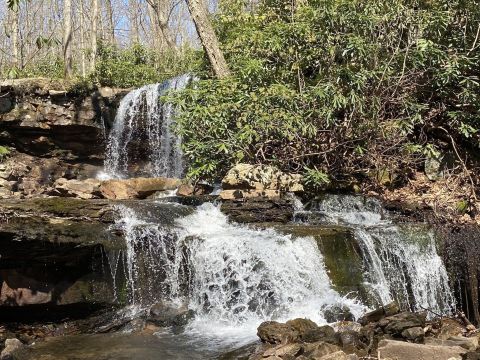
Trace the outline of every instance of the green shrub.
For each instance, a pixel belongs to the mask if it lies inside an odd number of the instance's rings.
[[[243,2],[228,0],[215,20],[226,58],[235,75],[226,80],[205,80],[172,98],[181,108],[177,129],[184,139],[185,152],[190,162],[190,177],[219,178],[235,161],[272,163],[287,171],[304,173],[306,169],[316,169],[334,181],[346,174],[367,174],[376,169],[390,169],[405,176],[414,169],[431,149],[451,146],[452,140],[460,151],[471,149],[478,151],[480,120],[480,46],[477,36],[480,20],[480,8],[477,1],[331,0],[313,0],[299,3],[283,0],[265,0],[253,13],[243,10]]]
[[[181,49],[177,52],[167,51],[160,56],[154,51],[140,44],[136,44],[129,48],[123,49],[116,46],[100,44],[98,52],[98,58],[94,72],[90,75],[90,79],[95,83],[102,86],[111,86],[127,88],[132,87],[139,87],[146,84],[161,82],[174,76],[188,72],[196,65],[195,57],[198,55],[192,50],[187,48]]]

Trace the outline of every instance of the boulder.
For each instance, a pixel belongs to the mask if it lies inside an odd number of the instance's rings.
[[[281,345],[271,348],[264,352],[263,357],[275,356],[284,359],[282,358],[290,357],[294,358],[298,355],[300,355],[303,351],[303,347],[301,344],[297,343],[291,343],[293,344],[289,344]]]
[[[298,333],[288,325],[274,321],[268,321],[262,323],[257,330],[257,335],[261,340],[263,342],[274,344],[286,343],[287,342],[296,341],[298,338]]]
[[[236,200],[243,199],[262,198],[275,199],[279,199],[281,194],[279,190],[271,190],[267,189],[257,190],[249,190],[235,189],[233,190],[225,190],[221,191],[219,195],[220,199],[225,200]]]
[[[402,337],[410,341],[418,343],[423,343],[425,336],[425,332],[423,328],[424,327],[411,327],[413,328],[408,328],[402,331],[401,333]]]
[[[193,196],[201,196],[210,194],[213,190],[212,186],[208,184],[198,184],[194,185],[188,184],[183,184],[178,187],[176,194],[178,196],[186,197]]]
[[[188,309],[188,307],[184,304],[180,306],[167,302],[163,301],[158,303],[154,305],[150,308],[147,320],[152,323],[156,325],[161,327],[178,326],[184,326],[194,315],[193,311]]]
[[[100,190],[101,181],[96,179],[92,179],[78,180],[74,179],[70,180],[63,178],[59,178],[61,179],[56,180],[53,186],[54,190],[53,194],[64,197],[76,197],[82,199],[97,199],[103,197],[102,192]]]
[[[144,199],[157,192],[169,190],[174,190],[181,185],[181,181],[178,179],[158,177],[159,178],[134,178],[122,180],[106,180],[101,183],[100,190],[105,198],[114,200],[137,199]]]
[[[425,325],[426,317],[426,313],[403,312],[398,314],[384,318],[377,324],[383,328],[384,333],[396,336],[402,336],[402,332],[407,329],[421,327],[422,329]]]
[[[222,181],[222,187],[226,190],[236,189],[247,190],[274,190],[286,192],[299,192],[303,191],[302,178],[299,174],[285,174],[274,166],[263,165],[238,164],[231,169],[230,169]]]
[[[15,338],[11,338],[13,339],[7,339],[5,342],[5,347],[1,353],[0,354],[0,360],[13,360],[15,359],[15,355],[25,349],[25,345],[19,340]]]
[[[293,219],[294,205],[292,200],[287,198],[277,199],[253,198],[251,199],[245,199],[228,201],[224,201],[221,206],[221,211],[227,215],[228,215],[231,220],[242,223],[286,223]]]
[[[349,308],[343,305],[335,305],[333,306],[328,308],[324,310],[324,315],[325,319],[328,323],[332,323],[340,321],[353,321],[354,317]]]
[[[325,342],[321,341],[320,341],[312,343],[308,343],[304,345],[304,354],[310,358],[320,358],[323,356],[340,351],[341,350],[339,346]]]
[[[367,313],[361,317],[358,321],[361,325],[365,325],[372,322],[376,322],[387,316],[389,316],[397,314],[400,310],[398,305],[395,301],[391,303],[386,305]]]
[[[419,359],[452,360],[462,360],[462,354],[466,354],[467,350],[458,346],[449,347],[445,346],[427,345],[410,343],[392,340],[381,340],[378,346],[378,359],[403,360],[421,360]]]

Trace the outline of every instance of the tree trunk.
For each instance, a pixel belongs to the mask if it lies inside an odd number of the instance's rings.
[[[139,5],[137,0],[129,0],[129,5],[128,5],[131,12],[131,27],[130,38],[131,44],[138,44],[140,41],[140,36],[139,31],[140,33],[139,18]]]
[[[92,72],[94,71],[96,63],[97,47],[97,42],[98,22],[99,4],[99,0],[92,0],[92,17],[91,40],[91,59],[90,68]]]
[[[85,45],[85,17],[83,0],[80,0],[80,37],[81,65],[82,77],[86,77],[86,66]]]
[[[230,75],[230,71],[220,48],[219,43],[213,28],[209,20],[206,8],[202,2],[202,0],[187,0],[188,7],[190,12],[203,47],[208,57],[209,61],[216,76],[219,79],[224,78]]]
[[[107,12],[108,28],[109,36],[111,44],[115,44],[115,27],[114,23],[113,14],[112,1],[110,0],[105,0],[106,12]]]
[[[64,19],[64,29],[63,44],[64,66],[64,72],[65,78],[71,78],[72,74],[72,53],[71,49],[72,37],[72,5],[71,0],[64,0],[64,9],[63,13]]]
[[[18,6],[14,6],[11,10],[12,16],[12,35],[11,33],[12,41],[12,48],[13,54],[12,59],[13,67],[18,68],[20,67],[20,63],[19,54],[20,54],[18,37],[19,27],[19,11]]]
[[[172,49],[176,49],[176,43],[168,25],[169,18],[169,13],[172,7],[171,3],[167,0],[147,0],[149,7],[149,9],[154,10],[148,13],[152,13],[151,17],[155,27],[156,35],[162,38],[157,40],[160,44],[166,44],[168,48]],[[164,47],[160,45],[160,47]],[[161,51],[162,49],[158,49]]]

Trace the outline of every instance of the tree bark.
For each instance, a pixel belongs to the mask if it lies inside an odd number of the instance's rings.
[[[65,78],[71,78],[73,70],[72,67],[72,53],[71,49],[72,37],[72,5],[71,0],[64,0],[64,9],[63,13],[64,19],[63,49],[64,61],[64,74]]]
[[[154,21],[154,27],[156,32],[155,36],[162,37],[156,40],[159,44],[159,51],[163,51],[163,46],[160,44],[166,44],[168,48],[172,49],[176,49],[176,43],[168,25],[169,19],[168,19],[171,8],[170,2],[165,0],[147,0],[150,9],[154,10],[150,12],[151,21]]]
[[[115,27],[114,23],[113,14],[112,1],[110,0],[105,0],[106,11],[107,13],[108,27],[108,31],[111,44],[115,44]]]
[[[212,24],[209,20],[207,11],[205,6],[202,2],[202,0],[187,0],[188,7],[203,47],[208,57],[208,58],[216,77],[220,79],[230,75],[230,71],[219,45],[219,42],[213,28]]]
[[[19,27],[19,11],[18,6],[14,6],[11,10],[12,16],[12,31],[11,35],[12,39],[12,52],[13,50],[12,62],[14,67],[17,68],[21,67],[19,55],[20,54],[18,37]]]
[[[81,65],[82,77],[86,77],[86,66],[85,45],[85,17],[83,0],[80,0],[80,39]]]
[[[99,2],[99,0],[92,0],[92,17],[91,40],[91,57],[90,70],[93,72],[95,68],[96,63],[97,49],[97,45],[98,37],[97,39],[98,25]]]

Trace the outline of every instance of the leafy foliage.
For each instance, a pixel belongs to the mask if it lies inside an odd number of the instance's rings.
[[[159,82],[188,71],[195,62],[196,53],[189,49],[183,49],[178,53],[172,51],[164,53],[160,57],[156,52],[138,44],[126,49],[123,49],[113,45],[100,44],[98,52],[98,58],[94,72],[90,76],[93,82],[103,86],[132,87],[137,87],[151,83]]]
[[[220,176],[235,162],[271,163],[289,171],[306,173],[313,180],[317,174],[328,174],[329,178],[338,180],[347,174],[365,175],[376,169],[386,168],[403,176],[416,167],[428,153],[455,146],[460,149],[478,151],[480,122],[480,5],[479,1],[448,0],[309,0],[300,2],[281,0],[264,0],[255,10],[247,9],[241,0],[227,0],[215,22],[228,61],[235,75],[227,80],[204,80],[173,98],[181,110],[177,130],[184,137],[185,151],[190,160],[190,176],[213,178]]]

